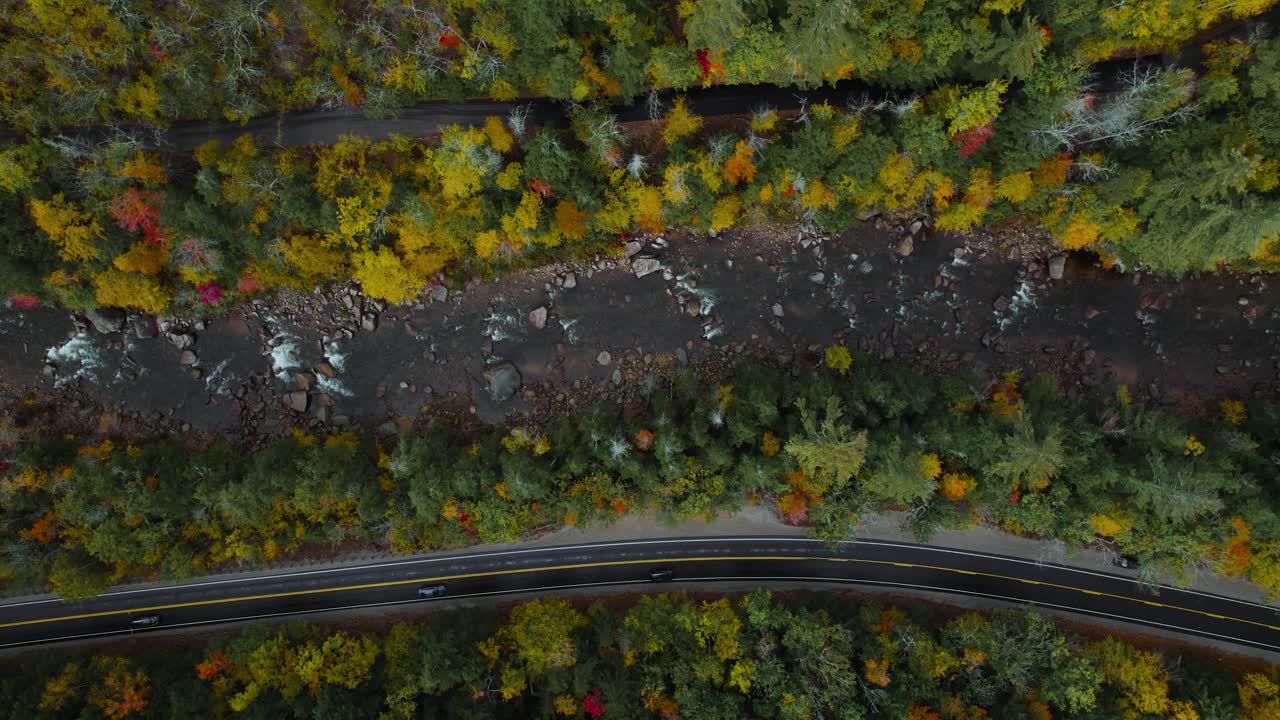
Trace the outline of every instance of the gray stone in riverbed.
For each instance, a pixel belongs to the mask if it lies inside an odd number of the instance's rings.
[[[1048,263],[1048,267],[1049,277],[1054,280],[1058,280],[1062,278],[1065,270],[1066,257],[1061,254],[1050,259]]]
[[[136,337],[140,339],[146,339],[155,338],[157,331],[157,327],[154,317],[147,315],[143,315],[134,318],[132,323]]]
[[[109,334],[122,331],[127,318],[125,312],[116,308],[90,308],[85,310],[85,316],[97,331],[102,334]]]
[[[486,389],[493,400],[500,402],[508,400],[518,392],[522,383],[522,379],[518,370],[510,363],[503,362],[495,365],[485,370],[484,374]]]
[[[539,330],[544,329],[546,324],[548,312],[546,306],[541,306],[528,313],[528,320],[531,326]]]
[[[296,390],[286,394],[284,400],[286,407],[291,410],[301,413],[306,412],[309,404],[309,397],[307,392],[303,390]]]
[[[174,346],[180,350],[184,350],[192,346],[195,341],[195,337],[189,333],[167,332],[166,337]]]
[[[649,258],[638,258],[631,263],[633,271],[636,277],[643,277],[661,269],[661,264],[657,259]]]

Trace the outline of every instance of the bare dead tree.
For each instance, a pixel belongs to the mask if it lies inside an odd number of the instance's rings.
[[[1033,132],[1033,137],[1043,144],[1073,151],[1092,145],[1107,143],[1118,146],[1130,145],[1146,137],[1166,133],[1180,122],[1196,115],[1198,107],[1189,101],[1194,85],[1188,80],[1171,87],[1171,76],[1151,66],[1135,63],[1133,67],[1121,75],[1119,91],[1096,95],[1094,83],[1086,83],[1082,92],[1067,100],[1054,123],[1048,127]],[[1167,113],[1152,107],[1156,94],[1169,91],[1182,100]]]

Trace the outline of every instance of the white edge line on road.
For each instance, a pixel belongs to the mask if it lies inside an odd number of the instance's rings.
[[[517,555],[553,552],[569,552],[586,549],[677,543],[738,542],[776,541],[781,542],[821,543],[813,538],[792,536],[736,536],[732,537],[711,537],[634,540],[527,548],[422,558],[413,558],[369,564],[216,580],[105,592],[92,599],[147,593],[173,591],[237,583],[255,583],[313,575],[364,571],[384,568],[482,559]],[[854,538],[846,543],[898,547],[1046,567],[1102,578],[1129,580],[1139,584],[1138,579],[1055,563],[1042,562],[1009,556],[928,545],[879,540],[863,540]],[[1159,590],[1197,595],[1270,610],[1280,610],[1277,606],[1211,593],[1157,583]],[[12,603],[0,603],[0,609],[63,602],[58,597]]]
[[[1016,604],[1057,609],[1077,614],[1106,617],[1135,624],[1159,627],[1187,634],[1217,638],[1243,645],[1280,651],[1280,647],[1266,643],[1159,622],[1099,611],[1086,610],[1053,603],[1028,601],[1001,595],[917,584],[882,581],[803,576],[797,577],[753,577],[708,576],[677,579],[673,584],[695,581],[808,581],[855,585],[880,585],[982,597]],[[115,635],[138,634],[183,627],[238,622],[296,615],[302,615],[408,604],[419,604],[486,596],[544,592],[548,591],[617,585],[643,584],[653,587],[652,583],[623,580],[492,591],[445,597],[434,600],[413,599],[289,612],[263,614],[165,625],[150,631],[138,631],[122,630],[83,634],[14,643],[0,644],[0,649]]]
[[[1121,575],[1112,574],[1056,563],[1042,562],[1009,556],[961,550],[939,546],[911,544],[892,541],[870,540],[854,540],[859,544],[869,544],[920,549],[935,552],[971,556],[1039,566],[1110,579],[1123,579],[1142,584],[1139,579]],[[1156,583],[1155,586],[1161,590],[1197,595],[1276,611],[1280,611],[1280,606],[1263,603],[1185,588]]]
[[[1164,623],[1105,612],[1088,610],[1046,602],[1036,602],[995,594],[907,583],[897,583],[889,581],[859,580],[839,578],[807,577],[754,578],[716,577],[702,577],[695,580],[738,580],[749,579],[787,581],[804,580],[858,585],[869,584],[918,589],[996,599],[1021,605],[1054,608],[1078,614],[1102,616],[1137,624],[1162,627],[1189,634],[1215,637],[1244,645],[1268,648],[1274,651],[1280,651],[1280,647],[1261,642]]]

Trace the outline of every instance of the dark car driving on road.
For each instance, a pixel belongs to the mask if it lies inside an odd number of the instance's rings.
[[[674,577],[674,571],[668,568],[658,568],[650,571],[649,575],[651,582],[670,582]]]
[[[148,615],[135,618],[130,621],[130,625],[134,627],[152,627],[160,624],[160,617],[157,615]]]
[[[446,596],[447,592],[446,586],[442,584],[430,585],[418,587],[417,594],[420,599],[438,598]]]

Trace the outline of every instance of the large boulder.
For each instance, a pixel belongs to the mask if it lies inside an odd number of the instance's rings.
[[[545,328],[548,316],[548,311],[545,306],[541,306],[528,313],[528,321],[533,328],[540,330]]]
[[[511,363],[503,362],[490,367],[484,371],[486,389],[493,401],[502,402],[514,396],[521,389],[522,379],[520,373]]]
[[[127,318],[125,311],[115,308],[90,308],[85,311],[85,316],[97,331],[102,334],[120,333],[124,328]]]
[[[308,409],[309,403],[309,394],[304,390],[295,390],[284,395],[284,403],[287,408],[298,413],[304,413]]]
[[[659,260],[652,258],[638,258],[632,261],[632,268],[636,277],[643,277],[661,269],[661,264]]]
[[[1065,269],[1066,261],[1066,257],[1062,255],[1057,255],[1049,260],[1048,267],[1049,277],[1054,280],[1062,279]]]
[[[157,333],[157,326],[154,317],[149,315],[142,315],[134,318],[132,323],[136,337],[140,339],[147,339],[154,338]]]

